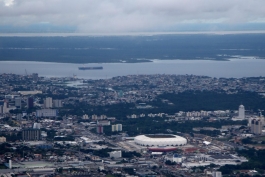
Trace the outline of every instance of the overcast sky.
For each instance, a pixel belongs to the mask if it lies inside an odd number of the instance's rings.
[[[265,25],[265,0],[0,0],[0,28],[11,29],[23,29],[28,30],[36,25],[39,26],[49,26],[52,28],[57,28],[61,30],[69,28],[77,32],[94,33],[109,33],[132,32],[158,32],[162,31],[201,30],[226,30],[235,29],[239,30],[243,29],[253,29],[258,28],[260,31]]]

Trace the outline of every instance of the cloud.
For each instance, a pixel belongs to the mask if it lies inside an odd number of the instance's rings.
[[[265,13],[264,9],[265,5],[265,0],[176,0],[91,0],[79,0],[75,1],[71,0],[0,0],[0,25],[24,26],[41,23],[49,23],[53,25],[64,26],[75,26],[78,32],[130,32],[155,31],[173,29],[178,30],[178,26],[189,24],[227,24],[231,25],[241,23],[257,22],[261,23],[265,23]]]
[[[14,2],[14,0],[4,0],[0,0],[0,3],[2,1],[2,4],[3,2],[5,6],[12,6]]]

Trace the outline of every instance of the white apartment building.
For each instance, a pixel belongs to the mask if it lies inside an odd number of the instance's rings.
[[[36,112],[36,116],[39,117],[56,117],[58,112],[56,109],[44,109],[40,110],[37,110]]]
[[[122,131],[122,124],[115,124],[117,125],[112,125],[112,132],[118,131]]]
[[[0,143],[6,142],[6,138],[4,137],[0,137]]]
[[[113,152],[109,152],[110,158],[121,158],[122,156],[122,152],[120,151],[111,151]]]
[[[53,106],[53,102],[51,97],[47,97],[44,101],[44,108],[52,108]]]

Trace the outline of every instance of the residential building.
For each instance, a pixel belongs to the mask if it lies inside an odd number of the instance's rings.
[[[97,125],[107,126],[110,125],[110,121],[106,120],[102,120],[104,121],[97,121]]]
[[[97,128],[97,132],[98,134],[102,134],[103,132],[103,126],[102,125],[98,125]]]
[[[58,110],[54,109],[40,109],[42,110],[37,110],[36,112],[36,116],[39,117],[56,117],[58,114]]]
[[[52,108],[53,106],[53,102],[51,97],[47,97],[44,101],[44,108]]]
[[[100,119],[106,119],[108,117],[105,115],[100,115]]]
[[[5,99],[3,106],[3,113],[5,114],[9,112],[8,105],[8,103]]]
[[[216,171],[214,172],[213,173],[213,177],[222,177],[222,172]]]
[[[122,124],[115,124],[117,125],[112,125],[112,132],[118,131],[122,131]]]
[[[122,152],[120,151],[111,151],[113,152],[109,152],[110,158],[121,158],[122,156]]]
[[[0,105],[0,114],[4,113],[3,112],[3,105]]]
[[[40,140],[41,138],[41,131],[38,129],[26,129],[28,130],[23,130],[22,133],[22,140],[27,141],[33,141]]]
[[[98,116],[94,114],[93,116],[92,114],[92,119],[95,120],[99,117]]]
[[[2,136],[1,138],[0,136],[0,143],[6,142],[6,138]]]
[[[38,73],[32,73],[32,77],[34,81],[38,81]]]
[[[40,129],[41,128],[41,124],[39,123],[34,123],[33,125],[33,129]]]
[[[88,119],[90,117],[86,114],[82,116],[82,119]]]
[[[238,117],[240,119],[245,119],[245,109],[243,105],[241,105],[239,106]]]
[[[21,97],[16,97],[15,100],[15,107],[21,109],[21,101],[22,101]]]
[[[56,108],[61,108],[62,106],[62,100],[53,100],[53,107]]]
[[[17,114],[16,117],[16,119],[20,121],[21,119],[22,121],[22,116],[23,118],[22,114]]]
[[[28,109],[35,107],[34,106],[34,99],[32,97],[28,97],[27,101],[27,105]]]
[[[253,119],[251,122],[251,133],[256,134],[258,135],[262,133],[262,126],[263,128],[262,121],[259,119]]]

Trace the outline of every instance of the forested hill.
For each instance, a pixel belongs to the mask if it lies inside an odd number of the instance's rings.
[[[161,100],[166,99],[173,103],[172,107],[176,110],[185,111],[191,111],[210,110],[208,111],[217,110],[237,110],[239,105],[243,104],[247,110],[253,110],[264,109],[265,105],[265,100],[262,96],[257,93],[251,92],[240,92],[236,94],[216,93],[218,92],[210,91],[197,92],[191,91],[187,91],[179,94],[169,93],[160,95],[159,98]],[[171,109],[170,106],[166,106],[162,101],[157,101],[156,106],[166,109]]]
[[[238,56],[237,55],[261,58],[265,58],[264,45],[265,47],[265,34],[245,34],[223,35],[209,35],[196,34],[192,35],[164,35],[142,36],[107,36],[95,37],[91,36],[61,37],[0,37],[0,60],[5,61],[42,61],[51,62],[74,63],[94,63],[129,62],[145,62],[150,60],[148,59],[160,59],[164,60],[173,59],[179,59],[192,60],[196,59],[205,60],[224,60]]]

